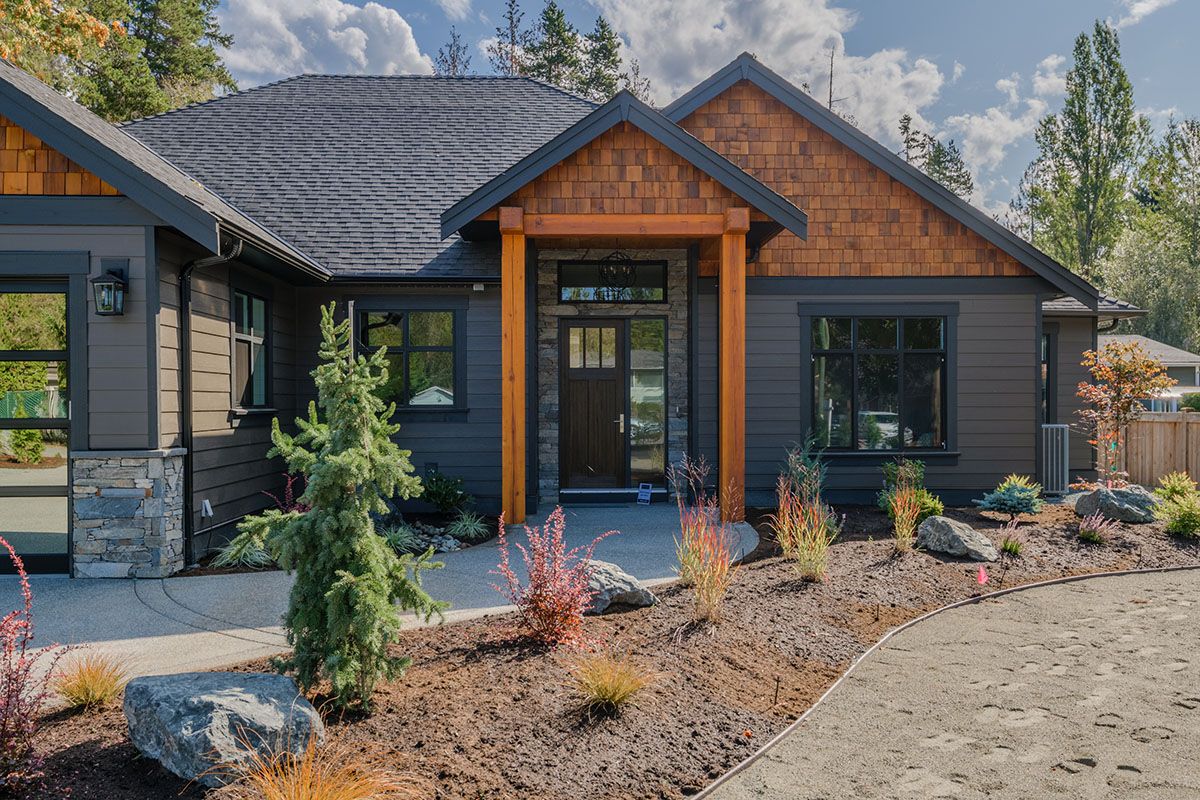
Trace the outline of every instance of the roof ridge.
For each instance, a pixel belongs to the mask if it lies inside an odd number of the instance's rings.
[[[122,128],[128,125],[148,120],[162,118],[183,111],[210,105],[270,88],[305,77],[306,73],[287,77],[239,90],[223,95],[200,101],[192,102],[154,114],[123,121],[115,125],[115,127]]]

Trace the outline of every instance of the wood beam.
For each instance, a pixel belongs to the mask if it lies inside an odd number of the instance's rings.
[[[720,236],[726,229],[726,217],[722,214],[530,214],[524,216],[524,231],[526,235],[541,237],[612,236],[633,237],[677,236],[682,237]]]
[[[525,523],[526,445],[526,279],[526,243],[523,228],[523,213],[521,208],[501,207],[498,214],[501,232],[501,298],[502,484],[502,510],[506,524]]]
[[[722,235],[718,284],[720,335],[719,364],[719,493],[722,520],[726,522],[742,521],[744,517],[745,448],[746,264],[745,230],[738,230],[740,219],[735,217],[731,229]],[[746,216],[745,229],[750,225]]]

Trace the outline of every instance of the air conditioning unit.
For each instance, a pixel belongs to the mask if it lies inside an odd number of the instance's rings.
[[[1070,454],[1069,426],[1065,424],[1042,424],[1042,472],[1041,481],[1046,495],[1063,495],[1067,493],[1070,482],[1069,460]]]

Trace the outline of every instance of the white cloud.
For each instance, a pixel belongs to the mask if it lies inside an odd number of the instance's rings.
[[[1139,23],[1148,16],[1175,3],[1177,0],[1121,0],[1126,12],[1124,16],[1117,20],[1116,28],[1127,28]]]
[[[957,82],[962,77],[966,70],[966,66],[956,60],[953,65],[952,76],[951,82]]]
[[[1177,106],[1171,106],[1164,108],[1148,107],[1137,109],[1137,114],[1150,120],[1153,127],[1157,130],[1165,130],[1173,120],[1180,120],[1185,116]]]
[[[975,173],[994,169],[999,166],[1013,145],[1032,133],[1049,108],[1042,98],[1033,97],[1021,100],[1019,90],[1019,75],[1014,74],[1008,78],[998,80],[995,87],[1007,96],[1003,105],[993,106],[978,114],[969,113],[948,117],[944,124],[950,129],[958,132],[964,158]]]
[[[1020,77],[1019,73],[1014,72],[1007,78],[1003,78],[996,81],[995,86],[997,90],[1003,93],[1007,96],[1007,103],[1012,104],[1018,103],[1019,97],[1019,91]]]
[[[1066,61],[1064,56],[1057,54],[1051,54],[1042,60],[1038,65],[1033,78],[1033,93],[1040,97],[1056,97],[1066,94],[1066,76],[1061,70]]]
[[[360,6],[338,0],[238,0],[219,10],[221,28],[235,37],[234,47],[223,54],[225,62],[242,85],[248,86],[305,72],[384,74],[432,72],[432,63],[429,57],[421,53],[409,24],[397,11],[373,2]]]
[[[882,50],[868,56],[846,55],[843,36],[855,25],[855,13],[832,4],[832,0],[610,0],[594,1],[626,41],[631,55],[639,60],[643,75],[651,80],[656,102],[667,103],[746,50],[754,53],[765,65],[797,84],[807,82],[818,99],[829,96],[829,48],[836,48],[834,91],[837,111],[851,114],[863,130],[886,141],[896,141],[897,119],[905,112],[913,113],[919,127],[928,127],[919,112],[934,102],[945,80],[937,65],[927,59],[910,57],[904,49]]]
[[[438,4],[449,19],[456,20],[463,20],[470,14],[471,8],[471,0],[437,0]]]

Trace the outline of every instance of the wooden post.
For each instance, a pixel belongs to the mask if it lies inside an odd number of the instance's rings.
[[[749,229],[749,211],[745,207],[726,210],[725,230],[722,234],[719,279],[720,342],[719,361],[719,493],[722,520],[728,522],[742,521],[744,517],[745,453],[746,259],[745,235]]]
[[[509,524],[525,523],[526,443],[526,305],[525,292],[526,248],[522,208],[500,207],[499,212],[499,225],[501,233],[501,294],[502,490],[501,504],[505,522]]]

